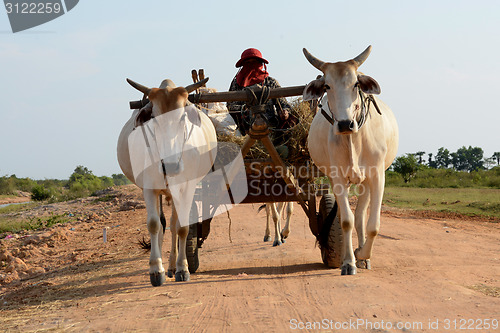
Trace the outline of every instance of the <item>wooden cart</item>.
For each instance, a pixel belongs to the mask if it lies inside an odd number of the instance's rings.
[[[207,93],[197,93],[189,95],[189,101],[195,104],[202,103],[245,101],[250,111],[251,124],[249,132],[241,150],[244,159],[248,188],[248,194],[242,203],[298,202],[308,217],[310,230],[317,238],[320,245],[322,259],[326,266],[335,268],[341,266],[342,232],[334,196],[329,193],[329,186],[325,184],[317,184],[316,179],[324,176],[312,163],[303,165],[286,165],[281,158],[270,138],[270,129],[263,116],[267,100],[277,98],[302,95],[305,86],[270,89],[265,87],[249,89],[242,91]],[[188,258],[189,270],[193,274],[199,266],[198,251],[210,233],[211,218],[190,226],[186,249]],[[251,148],[257,141],[261,142],[269,154],[269,158],[256,160],[245,158]],[[147,100],[130,102],[131,109],[139,108],[147,104]],[[202,209],[212,209],[202,203]],[[321,197],[318,210],[317,197]]]

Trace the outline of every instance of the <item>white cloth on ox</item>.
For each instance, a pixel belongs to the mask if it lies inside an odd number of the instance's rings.
[[[247,194],[246,176],[241,152],[238,148],[239,155],[229,161],[222,167],[216,169],[207,176],[216,159],[217,151],[217,144],[213,127],[209,119],[204,115],[193,105],[189,105],[184,108],[171,111],[156,117],[133,130],[128,139],[131,164],[136,183],[139,187],[147,189],[169,189],[179,218],[181,226],[199,222],[224,212],[232,206],[223,204],[230,203],[228,191],[233,185],[233,203],[240,203]],[[190,213],[197,186],[199,192],[196,198],[196,206],[199,212]],[[205,186],[198,186],[200,182],[205,176]],[[244,184],[240,179],[243,171]],[[203,209],[204,204],[212,209]],[[203,188],[210,189],[204,193]],[[205,122],[200,118],[206,117]],[[235,179],[239,180],[231,185]]]
[[[129,136],[128,140],[128,144],[132,169],[135,181],[138,186],[145,189],[166,189],[165,178],[165,174],[177,174],[183,171],[182,153],[184,146],[188,140],[188,131],[194,128],[186,116],[185,108],[180,108],[153,118],[142,125],[135,128]]]
[[[217,134],[236,136],[241,137],[241,133],[237,128],[237,126],[230,114],[228,112],[224,113],[217,113],[207,114],[212,121],[216,130]]]

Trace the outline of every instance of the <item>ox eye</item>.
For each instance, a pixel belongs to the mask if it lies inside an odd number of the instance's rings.
[[[325,86],[325,90],[330,90],[331,89],[330,86],[325,84],[324,88]]]

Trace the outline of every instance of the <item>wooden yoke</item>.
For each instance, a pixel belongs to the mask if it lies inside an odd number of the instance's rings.
[[[248,97],[245,91],[230,91],[228,92],[202,93],[198,93],[190,94],[188,98],[189,101],[195,104],[202,103],[227,102],[242,101],[249,101]],[[305,85],[300,86],[296,86],[280,88],[271,89],[269,98],[272,99],[284,97],[288,97],[302,95]],[[142,107],[147,104],[150,101],[148,100],[143,101],[130,101],[130,109],[138,109]]]
[[[202,93],[200,94],[190,94],[188,98],[191,102],[196,104],[199,103],[225,102],[244,101],[249,101],[246,91],[230,91],[228,92]],[[305,84],[301,86],[296,86],[270,89],[269,99],[274,99],[284,97],[288,97],[302,95],[305,88]]]

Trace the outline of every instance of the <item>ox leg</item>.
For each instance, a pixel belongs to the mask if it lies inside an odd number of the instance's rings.
[[[343,262],[341,268],[341,275],[352,275],[356,274],[356,268],[354,258],[354,253],[352,245],[352,231],[354,227],[354,215],[351,210],[349,205],[348,194],[349,188],[345,185],[338,182],[332,181],[334,191],[339,193],[334,193],[338,204],[340,215],[340,221],[342,229],[343,239],[343,251],[342,249]]]
[[[265,205],[266,213],[266,227],[264,239],[264,242],[268,242],[271,241],[270,229],[271,211],[270,213],[271,208],[271,204],[266,203]]]
[[[149,264],[150,268],[149,267],[150,280],[153,286],[161,286],[165,281],[165,271],[163,267],[161,256],[161,246],[163,235],[163,229],[160,220],[159,194],[157,191],[149,190],[144,190],[143,195],[146,203],[147,211],[147,225],[151,240],[151,251]]]
[[[169,262],[167,274],[170,279],[175,276],[176,270],[177,250],[178,246],[177,227],[178,218],[177,213],[174,205],[172,208],[172,215],[170,220],[171,242],[171,249],[169,257]]]
[[[280,212],[281,206],[278,210],[276,202],[269,205],[271,209],[274,226],[275,236],[273,246],[280,246],[282,243],[281,235],[280,230]]]
[[[369,204],[370,194],[369,186],[363,184],[362,190],[358,196],[358,201],[355,213],[355,226],[358,238],[358,248],[355,252],[355,254],[364,246],[366,238],[366,215]],[[361,260],[357,258],[356,265],[359,269],[360,268],[370,269],[371,268],[369,259]]]
[[[190,274],[188,268],[188,264],[186,250],[186,246],[187,238],[189,230],[189,226],[181,226],[179,220],[177,220],[177,225],[178,247],[178,253],[176,263],[176,267],[175,280],[176,282],[183,281],[190,281]]]
[[[366,241],[362,247],[356,251],[356,256],[358,260],[363,260],[370,259],[371,257],[373,246],[374,241],[379,232],[380,224],[380,217],[382,200],[383,196],[385,178],[384,171],[378,173],[375,177],[371,178],[369,183],[370,191],[370,211],[368,219],[366,228],[367,234]]]
[[[293,212],[293,202],[286,202],[288,203],[284,203],[284,204],[286,208],[286,222],[284,227],[281,232],[281,236],[284,242],[284,240],[288,237],[291,230],[290,223],[291,216]]]

